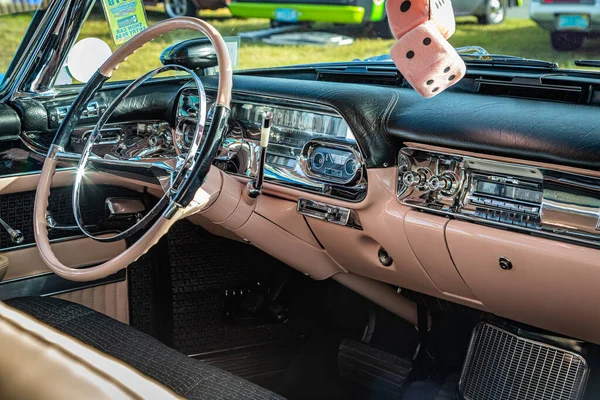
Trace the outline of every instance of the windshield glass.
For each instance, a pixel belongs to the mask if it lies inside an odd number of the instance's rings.
[[[392,36],[387,19],[384,0],[308,0],[291,2],[275,0],[172,0],[156,1],[152,0],[144,3],[149,26],[172,16],[199,16],[212,24],[232,43],[238,43],[236,69],[246,69],[326,62],[360,60],[388,54],[396,41]],[[577,59],[600,60],[600,48],[595,38],[600,31],[600,23],[595,23],[594,0],[452,0],[453,10],[456,17],[456,31],[449,41],[454,47],[479,46],[491,54],[501,54],[557,62],[561,68],[574,68]],[[39,0],[0,0],[0,74],[7,71],[28,26]],[[158,39],[141,49],[117,71],[113,79],[133,79],[153,68],[161,65],[160,56],[164,48],[196,34],[178,32]],[[78,39],[99,38],[106,42],[113,51],[118,48],[102,8],[98,2],[85,24]]]
[[[31,1],[33,2],[6,0],[0,0],[0,88],[4,79],[4,75],[8,69],[11,62],[16,54],[19,47],[32,20],[36,9],[40,6],[39,2]]]

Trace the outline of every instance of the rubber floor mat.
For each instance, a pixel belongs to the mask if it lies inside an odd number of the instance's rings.
[[[298,353],[302,345],[302,340],[297,341],[273,342],[265,344],[207,353],[195,355],[192,357],[254,382],[259,383],[272,380],[282,376]]]

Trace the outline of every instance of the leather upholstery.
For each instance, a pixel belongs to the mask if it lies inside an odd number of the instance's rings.
[[[448,91],[431,99],[424,99],[411,89],[340,83],[235,75],[234,80],[234,94],[254,94],[323,104],[336,108],[349,123],[367,158],[366,163],[369,168],[395,165],[398,150],[404,142],[410,141],[476,152],[590,169],[600,169],[600,119],[594,118],[595,108],[590,106],[481,95]],[[214,91],[216,83],[215,77],[203,77],[207,90]]]
[[[110,356],[114,357],[169,388],[179,395],[191,399],[275,399],[279,397],[269,391],[224,371],[188,357],[164,345],[153,338],[113,319],[78,304],[47,297],[32,297],[8,300],[6,303]]]
[[[4,141],[18,138],[19,134],[20,134],[21,124],[19,117],[16,111],[4,104],[0,104],[0,140]]]
[[[0,372],[0,399],[75,399],[79,398],[98,399],[132,399],[151,398],[171,399],[178,398],[174,393],[130,367],[84,344],[45,325],[25,314],[0,303]]]

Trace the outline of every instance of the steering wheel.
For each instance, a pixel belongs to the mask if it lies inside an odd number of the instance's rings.
[[[156,24],[137,35],[113,53],[86,84],[70,109],[58,130],[44,163],[36,193],[34,209],[34,229],[35,239],[42,259],[51,270],[63,278],[75,281],[88,281],[101,279],[125,268],[147,252],[165,234],[175,222],[205,207],[210,197],[201,189],[225,131],[229,117],[232,88],[232,70],[230,57],[224,40],[214,27],[200,19],[188,17],[167,19]],[[59,261],[50,245],[47,226],[47,209],[51,186],[58,159],[65,149],[81,115],[91,100],[122,62],[147,43],[164,34],[181,29],[195,30],[204,33],[211,41],[216,50],[219,67],[219,85],[211,124],[207,132],[203,132],[206,113],[206,99],[203,86],[197,75],[183,66],[173,65],[158,68],[145,74],[130,84],[107,108],[90,135],[79,160],[73,193],[73,211],[78,225],[87,236],[100,241],[122,240],[145,228],[145,234],[118,256],[100,265],[88,268],[69,268]],[[102,158],[92,153],[94,142],[101,137],[102,129],[119,104],[145,81],[162,72],[173,69],[182,70],[190,73],[201,100],[194,138],[187,153],[168,160],[118,160]],[[109,238],[95,237],[84,228],[79,207],[81,187],[88,165],[98,163],[118,168],[159,169],[169,177],[162,183],[165,194],[148,214],[129,229]]]

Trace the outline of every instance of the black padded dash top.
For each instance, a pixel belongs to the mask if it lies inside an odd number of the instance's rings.
[[[169,388],[181,396],[191,399],[277,399],[281,397],[248,381],[197,360],[192,359],[181,353],[164,345],[152,337],[116,320],[81,305],[58,299],[46,297],[29,297],[7,300],[6,304],[28,314],[42,322],[91,346],[106,354],[121,360],[151,378]]]

